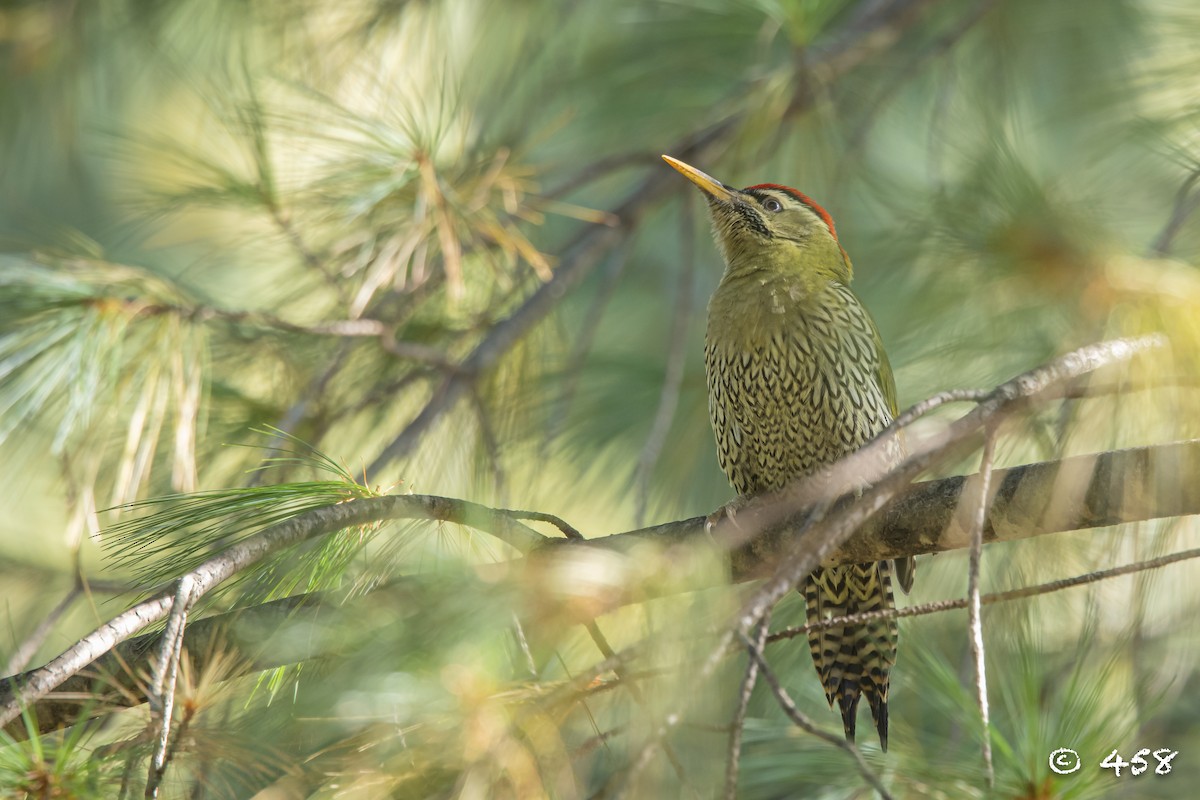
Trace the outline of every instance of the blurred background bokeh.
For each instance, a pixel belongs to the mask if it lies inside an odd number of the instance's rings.
[[[281,4],[222,0],[4,1],[0,11],[0,662],[9,659],[82,574],[102,585],[57,620],[28,665],[38,665],[128,603],[142,573],[104,548],[115,505],[168,494],[311,479],[304,462],[252,471],[290,436],[318,448],[372,488],[435,494],[557,514],[591,537],[711,511],[732,497],[711,443],[701,354],[705,304],[722,270],[698,196],[657,157],[678,154],[734,186],[773,182],[795,185],[830,210],[893,363],[902,407],[947,388],[988,387],[1082,343],[1155,330],[1169,335],[1170,353],[1104,379],[1137,391],[1051,404],[1005,429],[996,449],[1003,465],[1196,437],[1200,415],[1195,379],[1200,347],[1200,194],[1200,6],[1183,0],[610,0],[298,0]],[[616,792],[661,712],[686,698],[689,714],[670,741],[700,797],[718,795],[741,660],[699,687],[689,685],[704,638],[737,604],[737,587],[652,600],[600,619],[615,647],[645,640],[642,701],[608,685],[549,709],[538,698],[603,657],[579,627],[514,625],[547,614],[526,594],[479,579],[469,564],[510,557],[507,547],[459,527],[410,524],[302,550],[220,596],[220,608],[315,589],[350,598],[389,585],[323,632],[337,656],[264,678],[194,675],[199,712],[164,788],[167,797],[591,797]],[[985,610],[999,797],[1180,797],[1200,779],[1200,570],[1190,563]],[[986,797],[962,611],[902,621],[890,754],[863,747],[897,797]],[[1189,518],[1044,537],[985,550],[984,590],[1017,587],[1196,546],[1200,529]],[[748,717],[739,797],[868,797],[846,755],[797,731],[760,686]],[[66,797],[140,796],[147,748],[137,710],[59,751]],[[768,651],[804,711],[835,730],[801,642]],[[967,581],[963,555],[924,559],[911,602],[961,596]],[[1114,748],[1127,757],[1144,747],[1179,750],[1170,776],[1115,777],[1097,763]],[[688,796],[661,752],[632,781],[632,797]],[[1064,778],[1048,772],[1046,754],[1065,745],[1084,753],[1085,769]],[[21,759],[0,756],[0,789],[22,795]],[[804,607],[797,596],[781,603],[774,625],[797,624]]]

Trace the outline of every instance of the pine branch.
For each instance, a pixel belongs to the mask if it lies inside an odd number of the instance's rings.
[[[1006,382],[994,390],[970,412],[949,425],[941,434],[913,447],[907,457],[890,469],[885,468],[898,445],[898,431],[892,425],[869,444],[829,467],[816,482],[812,480],[767,497],[754,498],[738,507],[750,510],[750,535],[772,528],[800,510],[809,509],[802,517],[791,516],[800,533],[773,567],[767,579],[754,589],[729,621],[694,675],[697,688],[710,680],[731,649],[737,646],[783,597],[819,564],[825,563],[850,536],[902,492],[922,472],[969,448],[985,431],[991,431],[1006,418],[1029,406],[1038,398],[1104,366],[1123,362],[1165,345],[1164,337],[1152,336],[1128,340],[1117,340],[1086,346]],[[686,699],[662,712],[642,753],[648,753],[687,709]],[[731,513],[724,521],[709,528],[717,544],[744,541],[747,531],[739,526]],[[828,494],[853,492],[855,500],[830,508]],[[632,776],[644,759],[640,756],[627,770]],[[770,671],[760,663],[765,678]]]
[[[255,650],[241,646],[243,642],[263,642],[303,611],[319,612],[329,607],[327,598],[321,594],[307,594],[265,603],[245,610],[213,616],[188,624],[182,646],[189,652],[195,671],[200,672],[207,668],[210,654],[236,650],[248,670],[261,671],[303,661],[321,654],[308,646],[312,642],[302,639],[291,641],[292,647]],[[38,730],[43,733],[79,723],[85,697],[95,703],[89,715],[101,715],[115,708],[134,706],[145,687],[139,684],[137,675],[149,671],[161,648],[162,633],[149,633],[126,640],[62,681],[55,689],[55,694],[35,704]],[[36,670],[0,680],[0,701],[6,704],[13,699],[15,691],[35,676]],[[24,728],[19,720],[7,727],[7,733],[19,739],[25,738]]]
[[[729,547],[733,580],[746,581],[774,569],[773,578],[757,590],[739,617],[739,625],[754,626],[757,607],[770,608],[769,595],[795,583],[794,572],[811,568],[797,559],[827,558],[830,562],[855,563],[966,547],[969,521],[957,519],[960,504],[969,511],[979,506],[963,501],[966,478],[956,477],[903,487],[916,473],[970,443],[986,427],[1056,389],[1067,388],[1074,377],[1157,346],[1156,338],[1091,345],[1014,379],[988,394],[978,407],[931,441],[923,443],[900,467],[877,476],[875,487],[861,495],[855,484],[871,474],[879,452],[898,431],[890,428],[871,444],[834,465],[821,482],[851,490],[832,506],[812,481],[790,488],[782,496],[755,498],[743,506],[735,521],[726,521],[709,531],[702,517],[580,542],[568,546],[622,550],[650,539],[665,547],[714,540]],[[1091,455],[994,471],[995,494],[983,531],[984,542],[1007,541],[1045,533],[1200,513],[1200,440]],[[547,520],[570,532],[573,528],[547,514],[498,510],[450,498],[404,495],[353,500],[307,511],[244,540],[189,573],[200,596],[266,555],[304,540],[353,526],[389,519],[428,519],[462,523],[493,535],[523,554],[538,550],[528,566],[538,569],[552,568],[556,548],[544,546],[553,541],[517,521],[520,517]],[[171,613],[172,593],[168,591],[146,600],[114,618],[41,669],[0,681],[0,726],[13,721],[23,704],[36,701],[128,638]],[[826,537],[810,548],[815,534],[828,537],[834,523],[838,537],[858,533],[838,543]],[[655,591],[652,587],[629,587],[625,599]],[[516,563],[497,565],[498,572],[511,573]],[[814,522],[813,506],[829,510]]]
[[[242,642],[261,644],[287,624],[305,625],[323,617],[328,611],[344,607],[343,601],[320,592],[298,595],[225,614],[215,615],[190,624],[183,640],[197,672],[207,667],[206,653],[236,650],[247,672],[258,672],[327,655],[305,637],[290,638],[291,650],[275,646],[244,650]],[[130,638],[58,686],[56,695],[37,703],[38,729],[42,734],[80,722],[81,703],[71,696],[84,697],[99,701],[91,713],[97,716],[112,708],[132,706],[139,687],[132,672],[148,664],[161,646],[161,634],[153,633]],[[981,606],[1020,600],[1200,558],[1199,548],[1036,585],[980,596]],[[1172,464],[1185,465],[1178,481],[1192,488],[1200,477],[1200,440],[1098,455],[1101,463],[1118,454],[1143,453],[1146,462],[1170,469]],[[968,608],[968,597],[880,611],[868,612],[821,621],[814,627],[825,628],[859,624],[887,617],[905,618]],[[592,683],[596,677],[632,661],[643,648],[645,641],[603,659],[560,690],[557,695],[562,702]],[[425,589],[419,576],[408,576],[387,583],[388,591],[402,586],[417,599]],[[0,702],[7,702],[13,690],[31,677],[32,672],[0,680]],[[777,630],[766,639],[767,644],[808,634],[810,626],[804,625]],[[957,499],[964,480],[956,477],[916,485],[915,490],[950,482],[958,484],[957,489],[931,493]],[[23,740],[27,731],[19,723],[9,726],[8,734]],[[1010,473],[1023,471],[1032,466],[1054,468],[1060,461],[996,471]],[[1200,498],[1192,497],[1189,513],[1200,513]],[[1112,476],[1113,483],[1122,483],[1122,467],[1116,466]],[[923,514],[919,503],[912,508],[911,514]],[[1042,530],[1029,536],[1060,532]],[[951,512],[958,499],[951,500]]]
[[[1200,439],[1096,453],[993,470],[992,483],[995,494],[983,531],[983,543],[1005,542],[1049,534],[1105,527],[1125,523],[1200,514]],[[968,547],[967,523],[961,500],[972,476],[956,476],[913,484],[831,553],[829,563],[848,564],[958,550]],[[733,581],[744,581],[759,577],[799,533],[795,526],[808,516],[804,510],[789,517],[794,526],[782,525],[764,531],[730,556]],[[587,545],[627,550],[648,539],[667,546],[706,539],[706,517],[694,517],[587,541]],[[1066,498],[1054,494],[1062,487],[1075,487],[1076,497]]]
[[[269,555],[313,537],[385,519],[430,519],[462,523],[493,534],[524,553],[542,539],[541,535],[519,522],[509,513],[458,500],[411,495],[368,498],[316,508],[274,525],[237,543],[179,578],[192,585],[189,596],[193,602],[235,575]],[[173,587],[135,605],[102,625],[43,667],[21,676],[0,681],[0,728],[19,718],[22,707],[38,700],[131,636],[169,615],[174,605],[175,591]]]

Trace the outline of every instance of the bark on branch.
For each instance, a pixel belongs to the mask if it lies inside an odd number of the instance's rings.
[[[774,601],[821,560],[857,562],[957,548],[967,544],[966,528],[955,509],[979,507],[969,479],[954,478],[908,485],[921,471],[968,447],[982,427],[1067,387],[1073,378],[1162,346],[1161,338],[1146,337],[1087,346],[1005,383],[982,398],[976,408],[931,439],[918,443],[911,456],[891,470],[884,454],[898,434],[899,423],[822,474],[775,495],[742,502],[743,514],[708,528],[703,517],[590,540],[573,551],[620,550],[649,540],[667,548],[699,539],[728,547],[734,581],[771,574],[740,612],[735,628],[745,633]],[[997,490],[984,532],[985,542],[1129,521],[1200,513],[1200,440],[1079,457],[997,471],[993,485]],[[313,537],[357,525],[389,519],[426,519],[458,522],[491,534],[524,554],[538,548],[537,569],[552,567],[563,549],[538,547],[549,540],[517,520],[534,518],[558,523],[565,530],[575,530],[546,514],[491,509],[464,501],[430,496],[403,495],[354,500],[309,511],[255,533],[181,577],[194,584],[196,598],[268,555]],[[122,642],[172,612],[173,586],[119,614],[42,668],[0,681],[0,726],[9,726],[24,706],[31,705],[91,665]],[[673,589],[699,588],[694,582]]]
[[[1081,530],[1137,521],[1200,514],[1200,439],[1098,453],[993,470],[994,496],[984,529],[984,543],[1016,540],[1051,533]],[[966,548],[971,480],[976,476],[956,476],[914,483],[835,551],[830,563],[857,563]],[[730,555],[732,577],[736,582],[760,577],[789,547],[808,510],[792,516],[793,523],[766,530]],[[695,517],[586,541],[588,545],[626,550],[646,540],[682,544],[704,536],[706,517]]]
[[[1121,523],[1200,514],[1200,439],[1182,442],[1107,452],[993,471],[994,496],[984,532],[985,542],[1011,541],[1046,534],[1108,526]],[[967,546],[965,515],[973,505],[963,496],[973,476],[958,476],[914,484],[837,550],[832,560],[845,563],[949,551]],[[325,598],[317,594],[300,596],[190,623],[184,642],[195,661],[217,641],[239,648],[238,641],[261,641],[297,614],[321,611]],[[505,531],[513,524],[510,514],[445,498],[412,495],[356,501],[342,505],[370,509],[367,519],[438,519]],[[57,688],[58,694],[89,696],[98,685],[133,687],[122,665],[144,666],[160,644],[159,634],[148,634],[129,640],[64,676]],[[587,540],[586,546],[624,551],[652,542],[664,547],[707,543],[703,516]],[[786,548],[796,529],[784,527],[765,531],[749,545],[729,554],[733,581],[747,581],[763,574]],[[79,701],[50,699],[37,705],[39,730],[48,731],[76,722],[82,705]],[[246,653],[246,670],[259,670],[297,662],[319,654],[306,651]],[[20,686],[28,686],[45,667],[0,680],[0,706],[10,706]],[[319,509],[302,514],[308,535],[328,534],[336,523]],[[523,531],[519,539],[505,539],[522,550],[539,540]],[[125,705],[128,694],[112,692],[111,703]],[[23,728],[10,724],[9,732],[23,738]],[[103,685],[95,681],[97,675],[106,675]],[[1064,501],[1068,490],[1075,499]]]

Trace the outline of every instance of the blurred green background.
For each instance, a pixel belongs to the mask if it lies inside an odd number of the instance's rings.
[[[249,3],[232,0],[0,2],[0,607],[0,660],[8,659],[71,588],[76,570],[107,585],[58,619],[29,665],[40,664],[129,602],[136,574],[103,546],[113,507],[141,498],[313,477],[304,463],[251,472],[288,434],[319,448],[368,485],[558,514],[590,537],[711,511],[731,497],[711,444],[701,353],[705,304],[722,270],[699,198],[657,156],[677,154],[734,186],[772,181],[797,186],[829,209],[856,269],[855,290],[879,322],[904,406],[947,388],[988,387],[1084,342],[1160,329],[1172,339],[1168,356],[1112,376],[1139,391],[1051,405],[1006,429],[997,448],[1002,465],[1195,437],[1200,424],[1195,378],[1200,341],[1200,217],[1192,184],[1200,173],[1200,6],[1177,0],[971,1],[847,0],[341,0]],[[420,595],[389,589],[327,631],[337,656],[316,667],[224,682],[205,699],[164,791],[175,797],[590,797],[620,781],[656,716],[682,694],[693,703],[673,742],[699,796],[720,796],[728,720],[742,667],[733,661],[697,693],[686,679],[703,644],[674,634],[712,630],[736,604],[736,587],[644,603],[600,620],[616,647],[646,639],[648,708],[618,689],[555,712],[530,710],[539,694],[602,658],[583,631],[547,622],[525,659],[512,620],[545,612],[530,596],[479,580],[468,565],[511,556],[504,546],[454,526],[406,525],[295,552],[220,597],[222,608],[316,588],[354,596],[397,576],[425,576]],[[1199,570],[1186,564],[985,610],[999,797],[1181,797],[1200,777]],[[892,752],[867,757],[898,797],[986,797],[962,612],[904,620],[892,694]],[[1200,531],[1191,518],[991,546],[984,554],[984,590],[1021,586],[1196,546]],[[760,686],[747,723],[739,797],[867,797],[845,755],[795,730]],[[68,797],[138,796],[146,747],[133,710],[89,740],[59,750]],[[805,712],[832,728],[802,643],[767,651]],[[966,558],[956,553],[922,561],[912,603],[963,594]],[[1170,776],[1116,777],[1095,765],[1114,748],[1127,758],[1142,747],[1178,749]],[[634,797],[688,796],[660,753],[630,786]],[[1045,755],[1063,745],[1081,751],[1086,767],[1071,777],[1050,774]],[[0,787],[22,796],[21,762],[0,760]],[[777,610],[775,626],[799,623],[803,604],[792,597]],[[176,536],[174,555],[212,546]]]

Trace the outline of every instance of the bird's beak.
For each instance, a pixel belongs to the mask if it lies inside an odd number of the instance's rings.
[[[681,161],[666,155],[661,156],[666,162],[696,185],[712,199],[726,203],[732,203],[736,196],[735,191],[709,175]]]

